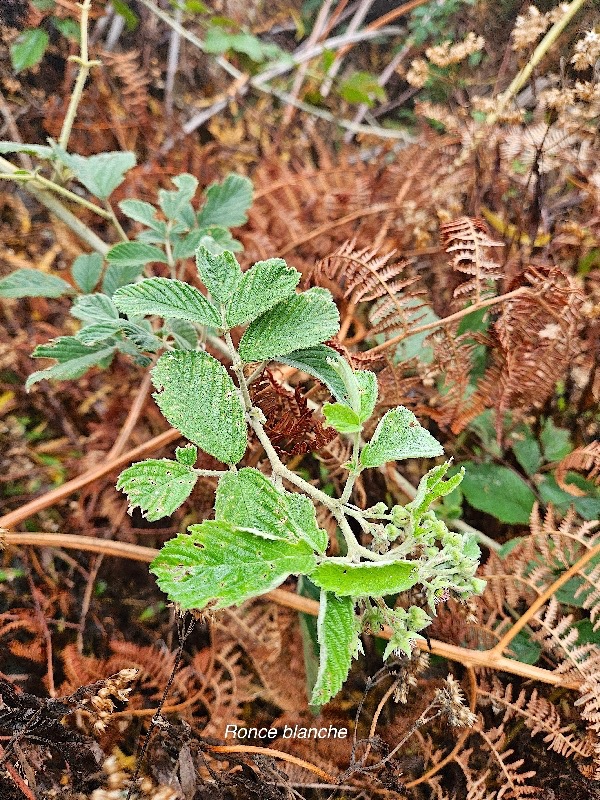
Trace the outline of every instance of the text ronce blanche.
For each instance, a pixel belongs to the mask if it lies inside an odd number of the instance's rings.
[[[290,739],[345,739],[348,735],[348,728],[339,728],[332,726],[318,728],[312,727],[290,726],[286,725],[282,728],[264,727],[245,727],[231,724],[226,726],[225,739],[231,738],[248,740],[249,739],[273,740],[277,738]]]

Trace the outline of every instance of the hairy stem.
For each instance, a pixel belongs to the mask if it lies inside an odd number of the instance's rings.
[[[88,18],[92,0],[86,0],[80,5],[81,11],[81,19],[80,24],[81,38],[80,57],[71,56],[69,59],[79,64],[79,72],[73,90],[58,142],[61,147],[66,150],[86,81],[93,66],[98,65],[102,62],[89,60],[88,45]]]
[[[105,255],[111,247],[101,240],[94,231],[82,222],[56,198],[49,192],[40,187],[36,181],[23,182],[24,188],[52,213],[63,222],[83,241],[100,254]],[[12,179],[19,168],[6,159],[0,157],[0,166],[8,175]],[[98,207],[99,211],[105,216],[104,210]],[[82,198],[77,198],[80,203]]]

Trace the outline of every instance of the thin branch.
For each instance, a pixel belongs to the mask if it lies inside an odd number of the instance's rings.
[[[77,236],[94,250],[104,256],[111,247],[103,241],[86,225],[82,222],[57,199],[47,191],[38,187],[31,181],[23,184],[24,188],[61,221],[65,223]],[[0,157],[0,166],[6,173],[15,173],[20,169],[6,159]]]
[[[315,765],[311,763],[282,751],[266,747],[240,745],[224,746],[217,746],[209,745],[209,750],[213,752],[224,753],[251,753],[263,756],[268,756],[294,764],[315,773],[325,781],[331,784],[339,783],[337,779]]]
[[[480,302],[447,316],[433,322],[418,326],[389,339],[366,352],[370,353],[377,353],[412,336],[459,320],[483,308],[489,307],[524,294],[530,291],[528,287],[519,287],[511,292],[481,301]]]
[[[539,596],[527,609],[494,647],[490,652],[495,655],[501,655],[508,646],[522,629],[526,626],[536,613],[570,578],[574,576],[596,556],[600,554],[600,544],[589,549],[578,561],[562,574],[548,587]]]
[[[88,51],[88,18],[92,0],[85,0],[80,6],[81,11],[80,32],[80,57],[72,56],[68,59],[76,62],[79,66],[79,72],[71,96],[69,104],[58,141],[59,146],[67,150],[72,127],[76,117],[77,111],[83,92],[86,81],[93,66],[100,65],[100,61],[90,61]]]

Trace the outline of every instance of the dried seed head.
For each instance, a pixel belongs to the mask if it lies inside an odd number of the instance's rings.
[[[445,682],[445,687],[436,691],[435,698],[436,705],[438,705],[443,715],[445,715],[452,726],[457,727],[472,727],[475,723],[477,719],[476,715],[465,705],[465,699],[459,683],[449,674]]]

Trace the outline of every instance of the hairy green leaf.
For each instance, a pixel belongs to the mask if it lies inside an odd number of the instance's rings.
[[[159,587],[183,609],[202,609],[209,604],[216,609],[240,604],[249,598],[265,593],[279,585],[291,574],[306,574],[313,570],[316,562],[310,546],[304,541],[295,542],[279,539],[267,539],[234,527],[222,521],[206,521],[199,525],[190,526],[188,534],[181,534],[167,543],[149,567],[157,578]]]
[[[328,542],[328,536],[327,531],[318,527],[316,516],[315,508],[311,500],[303,494],[285,492],[287,499],[290,518],[300,536],[319,554],[324,554],[327,548]]]
[[[291,297],[281,302],[252,322],[244,334],[239,346],[239,354],[245,362],[266,360],[285,355],[299,349],[311,347],[333,337],[339,329],[339,312],[328,290],[318,287],[314,287],[306,292]]]
[[[103,263],[103,257],[98,253],[91,253],[78,256],[74,261],[71,270],[73,278],[77,284],[84,293],[89,293],[93,291],[101,277]]]
[[[102,284],[102,290],[104,294],[111,296],[120,288],[134,282],[144,271],[144,264],[128,264],[112,263],[107,267]]]
[[[358,385],[360,397],[360,410],[357,409],[359,418],[361,423],[365,422],[372,416],[378,396],[378,388],[377,377],[373,372],[367,371],[356,371],[354,375]]]
[[[198,224],[201,228],[214,225],[229,228],[243,225],[247,220],[246,212],[252,203],[253,187],[250,180],[242,176],[231,174],[221,183],[212,184],[206,191],[206,201],[198,216]]]
[[[318,566],[310,576],[311,580],[323,589],[333,592],[339,597],[347,596],[355,598],[364,597],[378,597],[395,594],[411,588],[418,581],[418,570],[415,562],[396,560],[398,561],[351,564],[347,562],[328,559]]]
[[[377,467],[389,461],[398,460],[409,458],[434,457],[444,454],[443,448],[432,435],[419,424],[414,414],[406,408],[399,406],[387,412],[377,426],[370,443],[362,449],[360,460],[364,467]]]
[[[158,247],[140,242],[122,242],[113,246],[108,252],[106,257],[110,264],[114,264],[124,267],[142,267],[149,263],[154,262],[167,263],[166,257],[163,251]]]
[[[243,457],[247,444],[247,432],[243,406],[233,382],[220,362],[205,352],[179,351],[163,354],[152,371],[152,381],[159,391],[153,395],[162,412],[172,426],[179,430],[188,439],[216,458],[226,463],[235,464]]]
[[[339,432],[348,434],[358,432],[362,429],[362,425],[358,415],[355,411],[348,406],[340,403],[326,403],[323,407],[323,413],[329,425]]]
[[[23,31],[12,44],[10,48],[11,64],[15,73],[34,66],[40,62],[49,44],[49,37],[47,32],[40,28],[31,28]]]
[[[121,211],[129,218],[141,223],[154,230],[160,229],[159,221],[156,216],[156,208],[151,204],[147,202],[134,199],[127,199],[120,202],[118,205]]]
[[[255,263],[250,269],[244,272],[228,305],[226,316],[227,323],[230,328],[252,321],[284,299],[295,294],[295,289],[301,276],[298,271],[288,266],[283,259],[275,258]]]
[[[47,145],[39,145],[16,142],[8,141],[2,141],[0,144],[0,154],[19,153],[26,153],[44,159],[55,159],[55,154],[52,148]]]
[[[75,291],[70,284],[61,278],[35,269],[23,268],[12,273],[0,280],[0,297],[11,298],[34,297],[45,297],[54,298],[66,294],[71,294]]]
[[[31,357],[56,359],[58,363],[43,370],[37,371],[31,374],[26,381],[26,390],[42,379],[68,380],[80,377],[92,366],[108,367],[117,348],[114,344],[109,345],[102,343],[94,347],[87,347],[75,337],[66,336],[55,339],[47,344],[37,346]]]
[[[197,458],[197,449],[195,445],[189,444],[184,447],[177,447],[175,452],[177,461],[182,464],[191,467],[195,465]]]
[[[184,282],[174,279],[158,277],[145,279],[137,283],[121,287],[114,295],[114,302],[121,311],[129,315],[157,315],[167,319],[174,318],[200,323],[209,326],[217,326],[219,322],[218,312],[206,297],[197,289]]]
[[[73,173],[79,182],[85,186],[92,194],[101,199],[107,199],[118,186],[123,182],[125,173],[137,164],[134,152],[108,152],[86,157],[68,153],[62,148],[55,146],[57,156]]]
[[[317,636],[320,647],[319,668],[315,685],[313,689],[310,704],[318,706],[323,705],[338,693],[349,673],[352,658],[356,656],[361,648],[359,636],[360,624],[354,613],[354,601],[349,598],[338,598],[334,594],[322,591],[320,598],[319,616],[317,622]]]
[[[228,473],[221,477],[216,493],[215,519],[223,521],[240,528],[248,529],[262,535],[294,541],[304,539],[318,552],[324,552],[327,545],[327,533],[317,526],[314,506],[308,497],[278,490],[266,476],[254,468],[243,468],[235,473]]]
[[[348,404],[348,392],[340,373],[332,364],[338,364],[342,357],[333,349],[323,344],[319,344],[309,348],[296,350],[279,357],[280,362],[294,367],[316,378],[324,384],[339,402]]]
[[[232,252],[226,251],[216,255],[211,252],[204,246],[200,246],[196,252],[196,263],[200,278],[216,302],[221,303],[227,303],[233,294],[242,276],[241,268]]]
[[[466,472],[461,487],[465,497],[471,506],[492,515],[503,522],[515,524],[527,524],[536,498],[534,494],[525,481],[514,471],[506,467],[494,464],[481,464],[465,463]]]
[[[193,198],[196,192],[198,185],[198,181],[192,174],[184,173],[171,178],[178,191],[169,191],[161,188],[158,193],[160,206],[166,218],[169,220],[180,222],[190,228],[194,227],[195,219],[194,212],[190,202]]]
[[[119,318],[119,313],[111,298],[103,293],[96,293],[83,296],[77,298],[71,309],[71,315],[89,324],[108,321],[117,321]]]
[[[117,489],[127,493],[130,511],[139,506],[143,516],[152,522],[170,515],[189,497],[197,481],[197,475],[191,467],[179,462],[166,459],[148,459],[148,460],[134,464],[122,472],[118,478]]]

